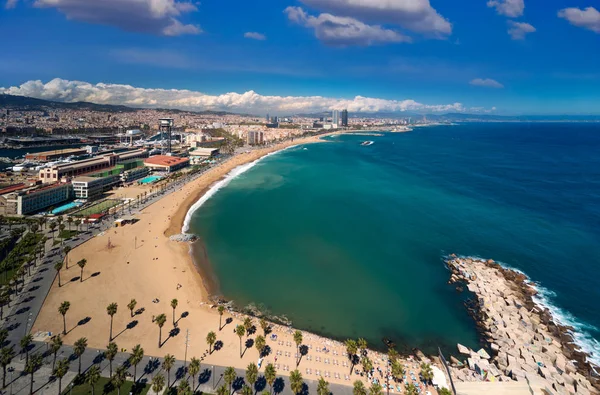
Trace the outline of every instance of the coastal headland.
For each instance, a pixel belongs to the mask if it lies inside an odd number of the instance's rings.
[[[573,329],[557,324],[548,310],[537,304],[534,299],[537,291],[524,274],[505,268],[493,261],[452,255],[446,262],[452,274],[449,282],[466,286],[470,292],[475,293],[475,298],[469,305],[469,310],[475,319],[480,330],[490,347],[492,355],[474,351],[459,345],[459,351],[466,357],[466,364],[453,358],[452,376],[459,381],[480,381],[482,372],[486,373],[488,381],[526,381],[533,387],[549,390],[553,393],[581,394],[600,393],[600,380],[594,373],[594,368],[588,361],[588,355],[575,344],[572,333]]]
[[[240,313],[228,311],[221,317],[215,305],[211,303],[205,282],[191,259],[189,243],[173,241],[170,237],[181,233],[183,224],[190,207],[216,183],[237,167],[293,145],[320,142],[322,136],[289,141],[269,147],[239,153],[184,186],[147,207],[138,214],[136,223],[118,228],[113,228],[74,249],[69,253],[67,265],[61,270],[62,287],[56,279],[32,328],[32,333],[60,334],[63,330],[63,321],[57,310],[63,301],[70,301],[70,308],[66,315],[66,333],[63,337],[64,344],[72,344],[83,336],[87,338],[89,347],[105,349],[110,339],[111,318],[107,313],[107,306],[115,302],[119,308],[112,321],[112,339],[121,350],[128,352],[137,344],[141,345],[147,355],[162,357],[169,353],[181,360],[204,356],[201,363],[245,369],[249,363],[258,361],[259,353],[253,345],[253,338],[262,332],[256,318],[253,323],[258,329],[254,335],[238,337],[233,329],[247,317]],[[366,376],[352,374],[345,346],[341,343],[303,331],[303,345],[307,346],[308,354],[299,360],[298,368],[306,380],[315,380],[322,376],[332,383],[351,385],[356,380],[362,380],[368,385]],[[270,349],[262,364],[275,363],[278,375],[287,375],[296,368],[298,362],[292,328],[273,324],[267,343]],[[368,354],[375,368],[385,369],[387,361],[384,355],[369,350]],[[163,313],[169,318],[163,328],[159,346],[159,328],[153,319]],[[210,353],[206,338],[210,331],[216,332],[217,346]],[[406,359],[401,362],[412,371],[419,372],[419,362],[415,359]],[[83,259],[88,260],[83,272],[76,263]],[[132,313],[127,306],[133,298],[137,303]],[[172,308],[172,299],[177,299],[177,308]]]

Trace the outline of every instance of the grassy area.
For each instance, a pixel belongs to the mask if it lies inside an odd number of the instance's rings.
[[[118,395],[118,389],[112,385],[109,378],[101,377],[94,387],[94,395]],[[138,383],[135,384],[130,381],[126,381],[120,389],[120,394],[125,395],[131,393],[134,395],[146,395],[151,386]],[[71,392],[68,387],[63,390],[62,395],[91,395],[92,391],[91,386],[81,380],[77,380]]]
[[[57,238],[65,240],[70,238],[78,234],[79,232],[75,230],[70,230],[66,229],[59,233]]]
[[[121,203],[121,200],[107,199],[90,206],[73,214],[79,216],[89,216],[89,215],[102,213],[107,211],[111,208]]]

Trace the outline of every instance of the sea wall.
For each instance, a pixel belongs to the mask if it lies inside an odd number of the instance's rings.
[[[588,355],[581,351],[574,342],[572,334],[573,329],[556,324],[548,310],[536,304],[532,298],[537,292],[522,273],[504,268],[493,261],[459,257],[452,255],[445,261],[452,274],[449,283],[457,283],[458,290],[465,286],[476,296],[467,306],[475,319],[479,329],[489,346],[490,353],[482,352],[477,353],[459,344],[459,352],[467,357],[464,363],[453,358],[451,370],[453,378],[458,381],[506,381],[510,380],[534,382],[556,394],[600,394],[600,381],[593,366],[588,362]]]

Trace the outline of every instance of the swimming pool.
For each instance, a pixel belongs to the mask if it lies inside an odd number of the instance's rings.
[[[56,208],[51,211],[51,214],[58,214],[80,206],[84,203],[82,202],[73,201],[63,205]]]
[[[139,181],[140,184],[149,184],[159,180],[163,178],[160,176],[148,176],[140,180]]]

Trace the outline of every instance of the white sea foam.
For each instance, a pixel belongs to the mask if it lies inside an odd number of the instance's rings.
[[[207,201],[213,196],[222,188],[226,186],[234,179],[252,168],[262,160],[268,157],[286,150],[297,146],[298,145],[293,145],[268,154],[252,162],[238,166],[231,170],[224,178],[213,184],[205,194],[196,202],[192,205],[186,214],[182,228],[182,233],[186,233],[189,229],[189,226],[193,213],[197,210]]]
[[[579,320],[567,311],[558,307],[552,303],[552,299],[556,297],[556,293],[531,280],[527,274],[520,270],[502,262],[494,261],[504,268],[524,275],[527,279],[527,283],[537,291],[536,295],[532,297],[533,301],[542,308],[548,309],[555,323],[574,328],[571,333],[575,344],[581,348],[581,350],[589,355],[588,360],[593,364],[600,367],[600,342],[590,335],[590,331],[597,331],[598,329],[592,325]],[[461,258],[467,258],[483,260],[483,258],[472,256],[458,256]]]

